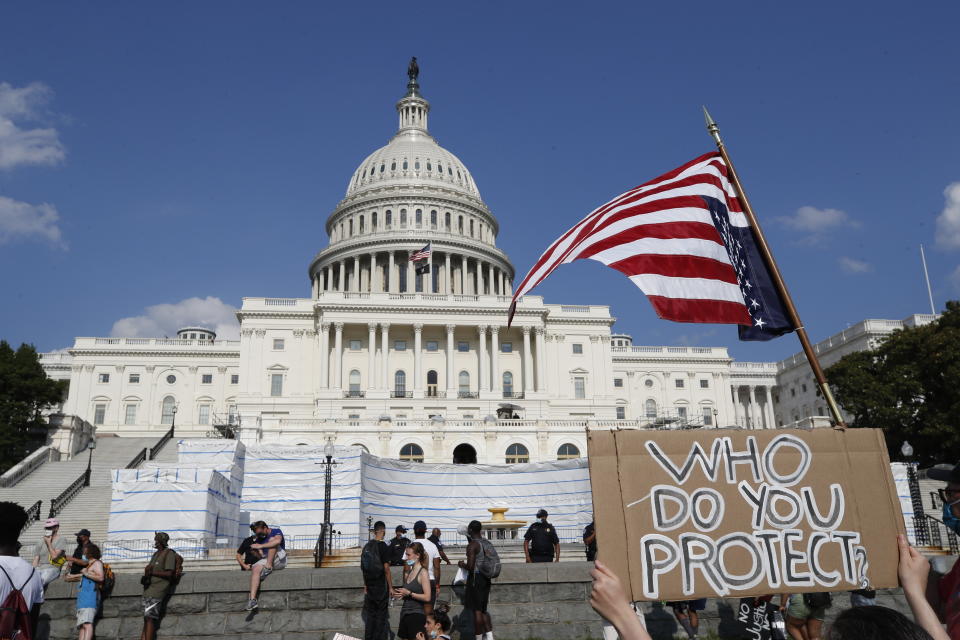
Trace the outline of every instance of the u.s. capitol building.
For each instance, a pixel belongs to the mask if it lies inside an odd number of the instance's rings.
[[[360,445],[375,455],[416,460],[494,463],[555,460],[586,454],[586,428],[645,426],[720,426],[769,427],[785,421],[775,415],[777,363],[734,363],[724,347],[633,346],[630,337],[613,333],[609,307],[548,303],[536,295],[522,298],[510,329],[505,324],[516,269],[496,243],[500,225],[465,165],[431,136],[428,129],[429,106],[414,77],[397,105],[399,128],[386,145],[370,154],[350,177],[346,194],[326,220],[329,243],[309,263],[310,298],[244,298],[239,314],[240,341],[220,340],[206,328],[184,328],[176,338],[77,338],[68,354],[44,354],[43,363],[52,376],[71,380],[62,414],[95,425],[98,432],[142,437],[162,434],[175,422],[177,437],[223,434],[251,442]],[[431,253],[426,263],[412,263],[409,256],[428,247]]]

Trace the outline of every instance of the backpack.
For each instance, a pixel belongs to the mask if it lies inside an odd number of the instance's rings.
[[[832,604],[832,598],[830,593],[825,592],[818,592],[814,593],[803,593],[803,601],[806,606],[812,609],[821,608],[829,608]]]
[[[484,538],[479,538],[478,541],[481,547],[482,552],[482,556],[476,560],[476,570],[482,575],[490,579],[496,578],[500,575],[501,569],[501,562],[498,553],[490,541]]]
[[[370,540],[364,547],[361,554],[360,564],[364,579],[367,583],[376,581],[384,576],[383,564],[378,551],[378,540]]]
[[[173,549],[167,548],[167,551],[174,554],[175,560],[174,576],[170,580],[171,586],[178,584],[183,574],[183,557]]]
[[[102,597],[105,598],[111,594],[115,585],[116,580],[115,575],[110,565],[101,561],[103,576],[103,580],[96,585]]]
[[[0,640],[9,640],[15,638],[19,640],[32,640],[31,617],[30,612],[22,593],[23,588],[31,581],[37,569],[33,568],[27,580],[18,589],[1,565],[0,570],[5,575],[11,586],[11,590],[6,598],[0,606]]]

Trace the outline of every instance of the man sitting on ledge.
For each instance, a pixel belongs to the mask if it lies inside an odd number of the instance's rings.
[[[250,549],[262,551],[264,557],[252,565],[251,572],[249,600],[245,610],[250,611],[256,609],[258,605],[257,597],[261,582],[273,571],[285,568],[286,564],[286,556],[283,532],[278,528],[271,528],[263,520],[252,523],[251,528],[257,537],[257,542],[250,545]]]

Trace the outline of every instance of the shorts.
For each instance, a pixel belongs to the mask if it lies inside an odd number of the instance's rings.
[[[142,604],[144,612],[144,618],[148,618],[156,620],[159,620],[161,616],[162,599],[144,597],[142,599]]]
[[[788,602],[787,611],[788,616],[800,620],[814,619],[824,622],[826,613],[827,607],[809,608],[803,600],[802,594],[798,594],[791,597]]]
[[[475,611],[486,612],[488,607],[489,598],[491,583],[490,579],[477,572],[473,572],[469,576],[465,586],[464,607]]]
[[[278,571],[284,569],[287,563],[287,558],[285,550],[279,550],[274,559],[273,567],[273,571]],[[252,567],[265,566],[267,563],[267,558],[262,558],[252,565]],[[261,576],[262,580],[266,578],[266,576]]]
[[[61,569],[56,567],[47,567],[37,570],[40,576],[44,587],[45,587],[55,580],[59,578],[61,574]]]
[[[697,599],[685,601],[673,601],[666,603],[677,613],[685,614],[689,611],[695,612],[704,610],[706,606],[706,598],[700,598],[702,599]]]
[[[426,621],[426,616],[422,613],[408,613],[400,618],[397,636],[403,640],[416,640],[417,633],[422,633],[426,635],[425,627]]]
[[[79,608],[76,612],[76,627],[80,627],[85,624],[93,624],[97,612],[97,608]]]

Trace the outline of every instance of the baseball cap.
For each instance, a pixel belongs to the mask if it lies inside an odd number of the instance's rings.
[[[544,517],[548,516],[548,512],[544,509],[542,508],[537,511],[536,517]]]
[[[402,525],[398,525],[395,530],[397,532],[402,533],[406,533],[407,531],[407,529]]]
[[[420,520],[419,520],[414,523],[413,527],[414,531],[426,531],[426,525],[424,521]]]
[[[927,473],[928,478],[936,480],[954,483],[960,483],[960,464],[951,467],[949,464],[940,464],[928,470]]]
[[[44,528],[49,528],[58,527],[60,524],[58,519],[54,518],[50,518],[45,521]]]
[[[155,532],[155,540],[160,542],[165,545],[169,544],[170,535],[165,532]]]
[[[80,530],[74,535],[79,536],[85,536],[90,537],[91,535],[90,531],[88,529],[84,528]]]

